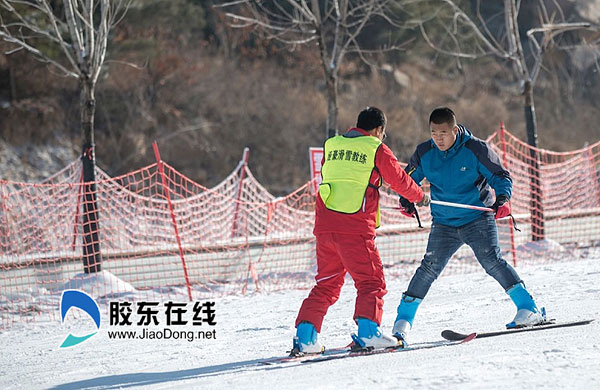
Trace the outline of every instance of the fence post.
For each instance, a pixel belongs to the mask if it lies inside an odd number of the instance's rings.
[[[158,146],[156,141],[154,141],[153,146],[154,152],[162,182],[163,190],[166,196],[172,221],[181,259],[189,300],[191,301],[193,300],[192,296],[191,287],[184,255],[175,215],[170,195],[170,189],[167,183],[166,178],[164,172],[164,167],[163,162],[160,157]]]
[[[246,277],[244,282],[244,286],[242,288],[242,294],[245,295],[247,291],[248,284],[248,280],[249,276],[251,276],[255,285],[256,291],[259,291],[258,278],[252,259],[250,248],[249,237],[246,233],[245,240],[246,252],[248,256],[248,267]],[[266,241],[263,245],[261,254],[259,257],[259,262],[265,249]],[[247,218],[246,223],[247,225]]]
[[[500,122],[500,140],[502,148],[502,157],[504,168],[508,169],[506,153],[506,142],[504,122]],[[511,225],[509,229],[511,248],[511,252],[513,260],[513,265],[515,266],[517,265],[516,254],[514,239],[514,231]]]
[[[235,207],[231,235],[232,239],[235,236],[237,228],[239,209],[239,205],[242,193],[243,186],[243,182],[245,178],[247,165],[249,157],[249,148],[245,147],[243,151],[242,163],[236,196],[235,203]]]

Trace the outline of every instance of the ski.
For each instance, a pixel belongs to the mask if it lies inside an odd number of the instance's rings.
[[[396,353],[413,351],[436,348],[461,344],[471,341],[476,337],[475,332],[465,338],[458,341],[446,341],[446,340],[435,342],[417,344],[403,348],[394,348],[371,350],[355,351],[351,350],[347,350],[344,352],[332,354],[326,354],[315,357],[311,359],[304,359],[299,362],[304,363],[314,363],[360,356],[367,356],[388,353]]]
[[[311,359],[317,357],[330,356],[345,353],[349,351],[352,345],[352,343],[346,346],[329,349],[325,349],[324,353],[318,354],[309,354],[298,356],[290,356],[292,355],[276,357],[262,360],[258,363],[261,365],[272,365],[286,363],[299,362],[304,360]]]
[[[579,326],[589,324],[595,320],[591,319],[587,320],[568,322],[557,322],[554,320],[550,320],[543,324],[533,326],[489,332],[476,333],[478,339],[481,338],[497,336],[510,334],[524,332],[534,331],[566,327]],[[444,330],[441,334],[444,339],[452,341],[457,341],[465,339],[471,335],[469,334],[464,334],[456,332],[452,330]]]

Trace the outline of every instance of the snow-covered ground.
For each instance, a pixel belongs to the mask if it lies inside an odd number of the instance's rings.
[[[202,389],[243,388],[290,389],[331,388],[486,389],[536,388],[553,389],[600,389],[600,320],[585,326],[548,330],[475,340],[463,345],[329,361],[315,364],[293,363],[275,366],[255,365],[258,360],[285,354],[291,345],[297,311],[307,291],[294,291],[273,293],[255,293],[245,296],[215,298],[216,326],[183,326],[187,330],[215,330],[216,339],[184,340],[110,340],[107,331],[124,329],[109,325],[105,312],[99,334],[72,348],[58,348],[68,333],[83,335],[96,331],[93,322],[85,316],[68,316],[64,325],[54,322],[41,322],[17,325],[0,333],[0,389],[174,389],[189,388]],[[435,283],[417,315],[410,342],[417,343],[441,340],[440,332],[447,328],[465,332],[502,329],[513,317],[515,309],[499,285],[482,271],[473,274],[444,276]],[[545,306],[550,317],[565,321],[600,318],[600,258],[594,256],[586,259],[522,266],[517,269],[539,304]],[[329,310],[321,336],[326,346],[335,347],[347,344],[356,327],[352,320],[355,292],[351,282],[347,281],[339,301]],[[383,329],[390,332],[397,304],[408,283],[405,278],[388,280]]]

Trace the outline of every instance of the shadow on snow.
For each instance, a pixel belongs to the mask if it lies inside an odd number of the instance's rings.
[[[162,372],[153,372],[135,373],[112,375],[82,380],[53,386],[48,390],[92,389],[96,390],[111,389],[117,389],[141,386],[146,386],[155,384],[173,382],[183,380],[200,379],[206,377],[222,375],[244,371],[244,369],[251,369],[255,371],[261,371],[278,369],[297,366],[298,364],[290,363],[275,366],[262,364],[275,358],[258,359],[228,363],[217,365],[176,371]]]

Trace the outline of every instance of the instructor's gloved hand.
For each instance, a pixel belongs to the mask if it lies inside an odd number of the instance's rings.
[[[426,207],[430,205],[431,200],[429,195],[425,193],[424,192],[422,200],[416,203],[416,206],[421,207]]]
[[[400,207],[399,207],[401,214],[407,217],[411,218],[415,216],[416,210],[414,203],[413,203],[409,201],[405,198],[401,196],[400,195],[399,201]]]
[[[509,200],[508,196],[504,195],[498,195],[495,202],[492,207],[495,213],[495,219],[500,219],[505,217],[511,214],[511,207],[508,201]]]

